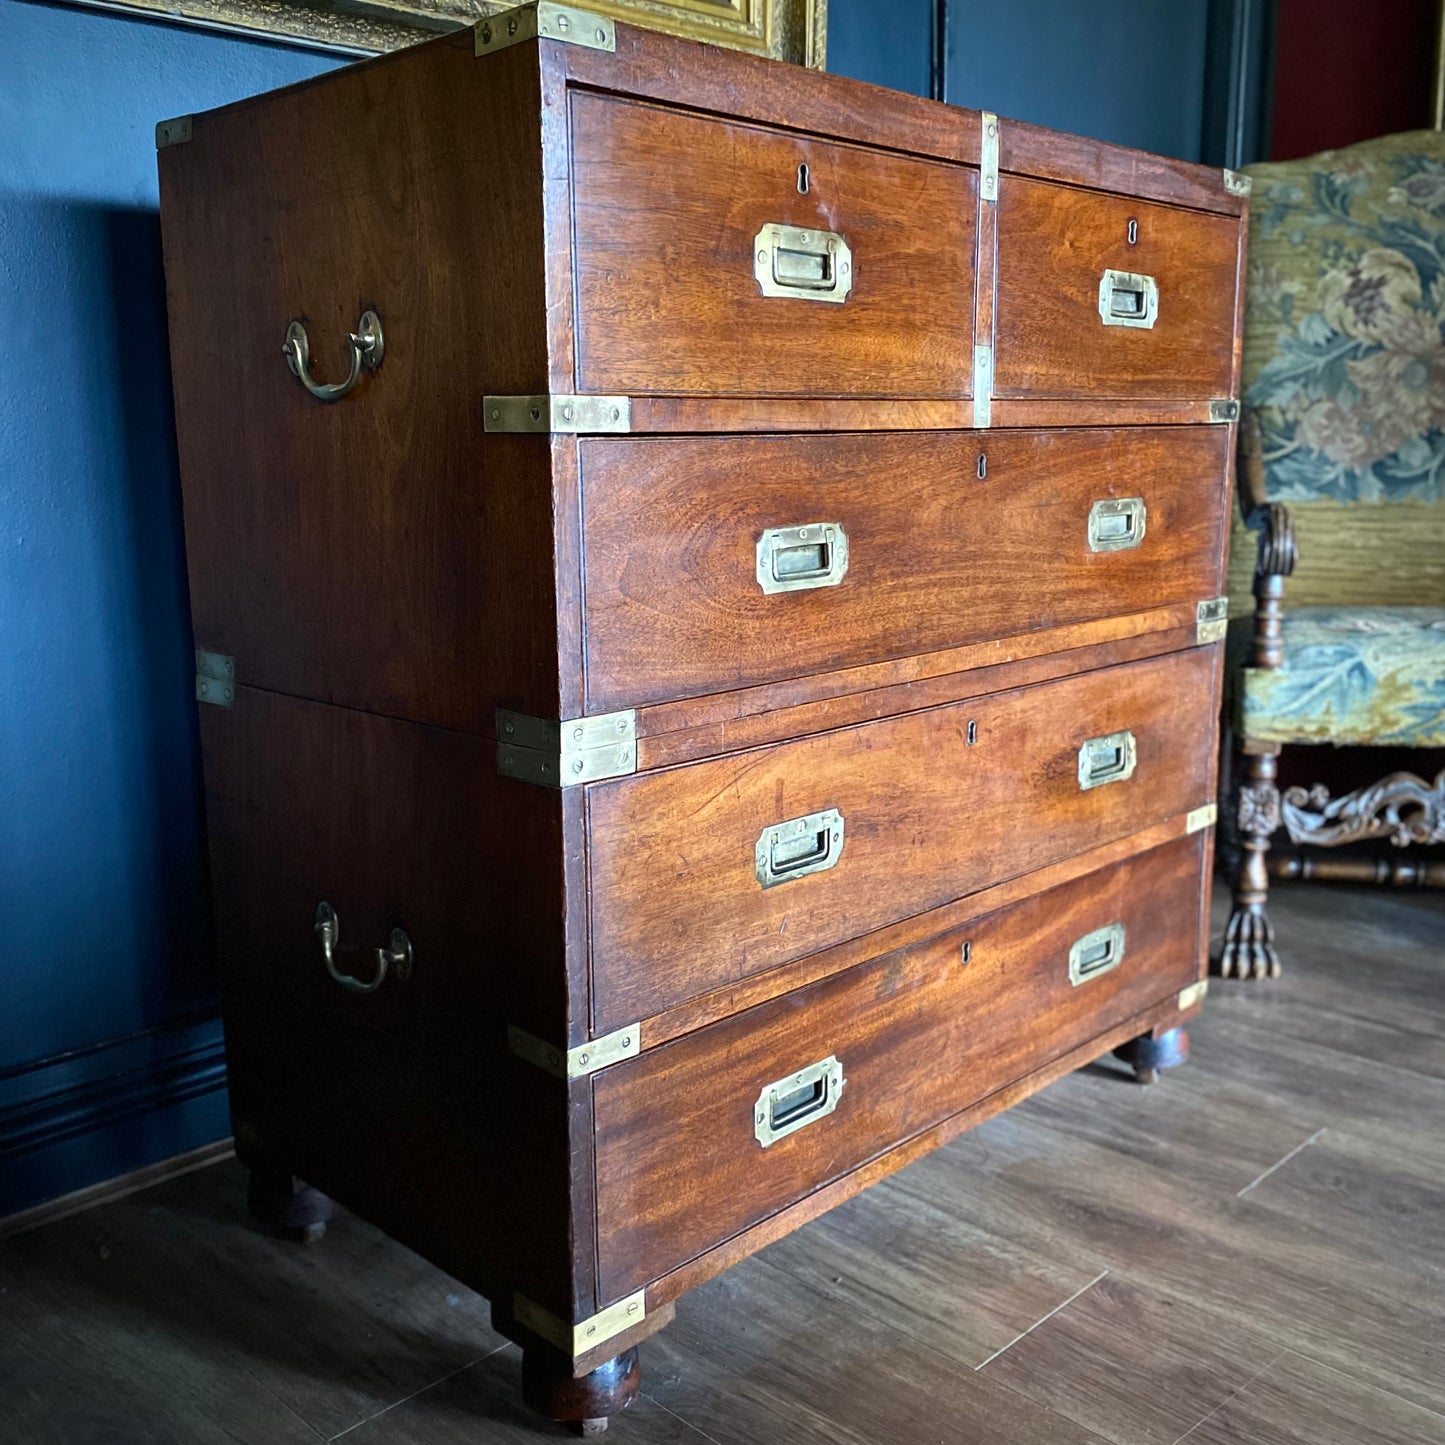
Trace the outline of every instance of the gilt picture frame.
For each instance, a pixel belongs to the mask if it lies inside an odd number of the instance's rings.
[[[507,0],[328,0],[74,0],[81,5],[360,56],[374,55],[469,25],[513,7]],[[585,0],[580,9],[671,34],[822,69],[826,53],[826,0]]]

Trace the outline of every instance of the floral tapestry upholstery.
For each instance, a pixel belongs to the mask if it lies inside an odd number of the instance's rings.
[[[1337,609],[1316,607],[1286,612],[1283,623],[1285,663],[1276,670],[1245,669],[1239,699],[1239,729],[1252,740],[1283,743],[1300,742],[1445,747],[1445,607],[1393,607]]]
[[[1425,131],[1391,136],[1296,161],[1260,164],[1247,169],[1253,179],[1242,394],[1261,421],[1267,495],[1283,502],[1442,502],[1445,463],[1445,133]]]

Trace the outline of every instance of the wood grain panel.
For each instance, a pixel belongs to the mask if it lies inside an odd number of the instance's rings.
[[[1202,598],[1217,593],[1226,504],[1227,432],[1219,427],[1031,432],[984,437],[946,433],[666,440],[588,440],[581,443],[588,711],[601,712],[726,690]],[[767,529],[827,521],[841,526],[848,539],[848,571],[837,586],[765,595],[756,577],[757,541]],[[1126,551],[1092,551],[1086,533],[1093,503],[1122,496],[1142,497],[1148,511],[1142,544]]]
[[[891,954],[621,1064],[595,1078],[599,1286],[605,1298],[626,1294],[812,1190],[1192,982],[1198,971],[1200,931],[1179,921],[1196,917],[1195,899],[1202,884],[1202,840],[1195,835],[1062,886],[911,949]],[[833,1054],[847,1076],[837,1109],[763,1150],[754,1136],[754,1105],[765,1085]],[[1111,971],[1074,986],[1067,970],[1070,946],[1083,934],[1121,921],[1126,931],[1122,961]]]
[[[1188,811],[1210,797],[1210,747],[1216,710],[1213,649],[1197,649],[705,762],[587,788],[594,1028],[607,1031],[734,981]],[[835,867],[764,890],[754,875],[754,846],[766,826],[828,809],[840,809],[847,825],[843,852]],[[1129,780],[1081,791],[1077,775],[1078,749],[1085,740],[1127,728],[1137,735],[1138,767]]]
[[[1133,397],[1224,398],[1231,394],[1239,221],[1234,219],[1006,176],[1000,186],[995,395],[1003,397]],[[1154,276],[1159,288],[1158,319],[1152,328],[1105,326],[1099,312],[1099,284],[1107,269]],[[1128,223],[1137,220],[1137,244],[1128,243]]]
[[[976,170],[688,114],[582,92],[572,96],[571,138],[577,303],[577,390],[585,392],[765,396],[954,398],[970,394]],[[853,291],[841,304],[762,295],[754,271],[754,239],[769,222],[842,234],[852,249]],[[799,194],[799,167],[811,170],[808,193]]]

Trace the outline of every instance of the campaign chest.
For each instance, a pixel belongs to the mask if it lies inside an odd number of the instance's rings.
[[[1203,985],[1246,188],[1236,177],[618,25],[545,3],[278,93],[158,126],[164,238],[215,919],[235,1129],[263,1213],[317,1231],[323,1190],[489,1296],[498,1326],[524,1346],[527,1394],[555,1418],[600,1422],[637,1389],[636,1347],[688,1288],[1071,1068],[1120,1047],[1145,1075],[1176,1057]]]

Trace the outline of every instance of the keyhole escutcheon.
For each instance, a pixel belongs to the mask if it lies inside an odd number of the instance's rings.
[[[799,193],[804,195],[808,194],[810,186],[810,170],[809,165],[805,162],[799,164],[797,174],[797,189]]]
[[[1127,225],[1127,241],[1131,247],[1137,243],[1138,235],[1138,221],[1134,218],[1130,218]]]

